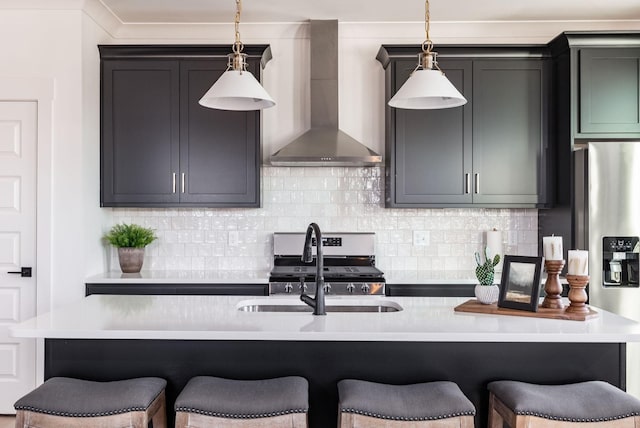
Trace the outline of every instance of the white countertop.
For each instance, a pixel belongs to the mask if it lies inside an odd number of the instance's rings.
[[[111,271],[85,278],[85,283],[98,284],[213,284],[219,283],[230,284],[268,284],[269,271],[231,271],[164,270],[147,271],[143,270],[139,273],[131,274],[126,274],[119,271]],[[451,279],[433,278],[433,272],[413,271],[391,271],[385,272],[385,279],[388,284],[435,284],[439,285],[458,284],[478,284],[477,278]],[[500,273],[496,273],[495,283],[500,283]],[[543,276],[540,280],[543,284],[547,277]],[[565,283],[567,279],[561,278],[561,282]]]
[[[242,271],[220,270],[215,271],[181,270],[162,270],[146,271],[144,270],[139,273],[123,273],[120,271],[111,271],[86,278],[84,283],[99,284],[200,284],[208,283],[213,284],[217,283],[232,284],[240,283],[245,284],[264,284],[268,283],[269,271]]]
[[[467,284],[474,285],[479,283],[475,277],[473,272],[469,271],[469,278],[449,279],[438,278],[443,272],[408,270],[390,270],[385,272],[385,279],[387,284],[419,284],[452,285]],[[496,272],[494,278],[494,284],[500,284],[502,272]],[[546,281],[546,273],[543,268],[540,281],[543,286]],[[566,277],[560,276],[560,283],[567,284]]]
[[[598,308],[599,317],[588,321],[572,321],[513,316],[463,313],[454,312],[453,308],[469,299],[465,298],[389,297],[327,297],[327,304],[363,302],[394,302],[402,307],[403,311],[384,313],[330,313],[325,316],[314,316],[309,313],[282,313],[242,312],[237,309],[241,304],[298,302],[296,297],[199,296],[135,296],[93,295],[9,328],[14,337],[108,339],[246,340],[333,341],[413,341],[460,342],[640,342],[640,324]]]

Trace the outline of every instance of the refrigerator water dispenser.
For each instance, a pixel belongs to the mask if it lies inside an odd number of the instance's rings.
[[[611,237],[604,236],[603,241],[602,265],[603,271],[603,286],[610,287],[639,287],[639,282],[638,278],[639,268],[640,239],[637,236]]]

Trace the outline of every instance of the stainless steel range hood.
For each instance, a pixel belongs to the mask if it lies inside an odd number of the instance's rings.
[[[270,163],[275,166],[373,166],[381,163],[382,157],[338,128],[338,20],[310,20],[311,59],[311,84],[310,88],[311,112],[311,129],[275,153],[270,158]]]

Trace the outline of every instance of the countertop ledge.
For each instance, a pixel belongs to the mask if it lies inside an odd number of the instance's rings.
[[[379,341],[430,342],[562,342],[607,343],[640,342],[640,323],[622,317],[598,308],[599,317],[588,321],[572,321],[498,315],[455,313],[453,308],[469,298],[384,297],[328,297],[327,304],[341,304],[392,302],[402,307],[403,311],[383,313],[330,313],[325,316],[314,316],[309,313],[283,313],[243,312],[238,310],[239,306],[268,302],[272,305],[299,301],[294,297],[200,296],[144,296],[92,295],[11,327],[10,332],[15,337],[85,339],[227,340],[276,341]]]

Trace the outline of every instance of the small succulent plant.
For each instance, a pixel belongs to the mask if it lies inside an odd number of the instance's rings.
[[[475,257],[477,265],[475,272],[478,280],[480,284],[488,286],[493,284],[494,278],[495,266],[499,263],[500,259],[500,255],[496,254],[492,260],[488,255],[488,247],[485,247],[484,252],[485,260],[483,264],[481,261],[481,257],[479,252],[475,252]]]

